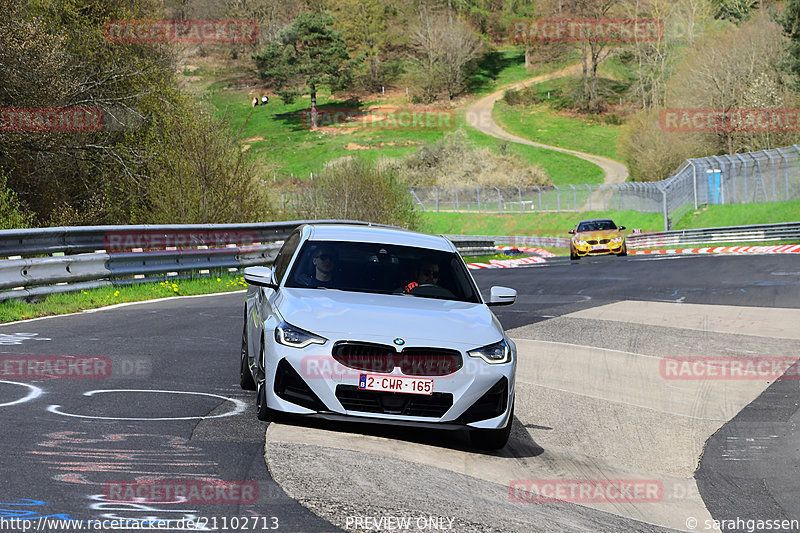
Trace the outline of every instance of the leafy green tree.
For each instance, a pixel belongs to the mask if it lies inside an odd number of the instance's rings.
[[[359,85],[373,89],[377,89],[382,85],[388,69],[385,64],[391,43],[392,35],[388,30],[394,10],[388,0],[340,0],[331,3],[331,9],[337,15],[334,21],[335,27],[340,30],[352,57],[356,58],[358,66]]]
[[[712,0],[712,5],[715,12],[715,18],[720,19],[728,20],[737,24],[749,18],[751,11],[759,6],[759,0]]]
[[[794,79],[793,85],[795,90],[800,90],[800,0],[788,0],[783,17],[780,21],[782,25],[784,34],[788,39],[787,48],[788,56],[783,63],[785,68],[793,75]]]
[[[317,127],[316,95],[319,85],[328,85],[332,91],[345,89],[351,84],[352,66],[345,42],[340,32],[333,27],[334,20],[332,16],[326,13],[303,13],[296,18],[293,23],[281,32],[280,42],[270,44],[261,54],[254,56],[260,77],[275,87],[278,94],[285,103],[290,103],[303,94],[309,94],[311,98],[311,119],[312,129]]]

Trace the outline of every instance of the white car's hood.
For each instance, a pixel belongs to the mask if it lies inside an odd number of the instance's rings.
[[[349,292],[327,289],[283,288],[275,304],[286,321],[298,327],[334,340],[340,339],[361,340],[391,344],[394,339],[403,338],[408,346],[419,345],[460,347],[465,350],[480,347],[502,340],[502,328],[486,305],[401,295],[389,295]]]

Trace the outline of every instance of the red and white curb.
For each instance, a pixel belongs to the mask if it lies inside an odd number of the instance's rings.
[[[509,245],[503,245],[495,247],[499,250],[507,250],[516,249],[522,252],[526,252],[535,254],[541,257],[548,258],[555,257],[555,254],[547,250],[541,248],[529,247],[524,247]]]
[[[500,260],[492,260],[488,263],[467,263],[468,269],[504,268],[515,267],[515,266],[539,263],[546,263],[545,259],[541,257],[525,257],[527,258]]]
[[[775,253],[779,254],[796,253],[800,253],[800,245],[794,244],[795,245],[751,246],[738,246],[673,249],[647,250],[629,250],[628,254],[643,255],[661,255],[684,254],[766,254]]]

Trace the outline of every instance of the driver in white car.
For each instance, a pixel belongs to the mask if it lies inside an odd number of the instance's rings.
[[[439,265],[433,262],[422,262],[417,268],[414,274],[415,280],[406,285],[403,292],[409,293],[417,287],[421,285],[434,285],[438,283],[440,268],[439,270]]]

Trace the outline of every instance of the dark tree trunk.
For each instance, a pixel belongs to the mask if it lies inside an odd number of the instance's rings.
[[[318,125],[316,105],[316,86],[312,83],[310,86],[311,108],[311,129],[313,130],[317,129]]]

